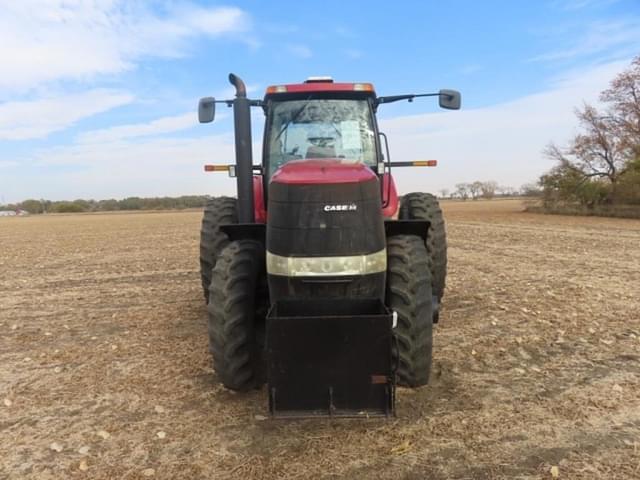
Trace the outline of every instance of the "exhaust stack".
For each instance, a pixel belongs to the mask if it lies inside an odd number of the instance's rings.
[[[230,73],[229,80],[236,90],[236,97],[233,103],[235,135],[236,173],[238,203],[237,201],[238,215],[238,223],[243,224],[254,223],[253,172],[251,124],[250,109],[251,104],[246,94],[246,87],[243,81],[236,74]]]

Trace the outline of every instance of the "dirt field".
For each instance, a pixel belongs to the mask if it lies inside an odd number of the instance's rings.
[[[399,389],[396,420],[274,421],[266,419],[266,392],[236,395],[218,386],[209,362],[203,301],[197,263],[200,212],[0,218],[0,479],[215,478],[481,479],[552,478],[556,472],[565,479],[640,479],[640,221],[522,214],[519,201],[446,203],[451,263],[442,316],[436,331],[432,385],[414,391]]]

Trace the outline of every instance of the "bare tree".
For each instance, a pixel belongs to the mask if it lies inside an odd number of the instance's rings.
[[[492,199],[495,195],[498,188],[498,186],[497,182],[493,181],[485,181],[487,182],[482,182],[482,184],[480,188],[481,190],[482,197],[486,199]]]
[[[449,190],[445,188],[440,190],[440,195],[442,199],[448,198],[449,194]]]
[[[496,188],[496,193],[501,196],[507,196],[505,197],[514,196],[518,194],[518,190],[510,186],[500,185]]]
[[[475,200],[477,199],[481,191],[482,187],[482,182],[478,181],[476,181],[468,185],[468,188],[472,198]]]
[[[541,190],[537,184],[533,183],[528,183],[521,186],[519,193],[524,196],[538,196],[541,194]],[[512,189],[513,190],[512,194],[514,195],[518,193],[518,190]]]
[[[469,184],[465,183],[459,183],[455,185],[456,191],[456,195],[463,200],[467,200],[469,197]]]
[[[601,116],[593,106],[585,105],[583,109],[576,112],[581,125],[585,132],[575,136],[569,147],[564,150],[554,144],[550,144],[545,151],[546,156],[556,161],[567,170],[575,170],[581,172],[586,179],[595,177],[608,179],[611,183],[615,184],[625,161],[624,148],[618,136],[614,134],[615,126],[611,117],[607,116]]]
[[[593,106],[585,105],[583,110],[576,113],[585,133],[576,136],[571,149],[571,153],[577,161],[578,166],[582,169],[586,176],[606,177],[612,184],[616,183],[619,174],[625,162],[624,145],[616,127],[616,120],[611,116],[602,116]]]
[[[640,158],[640,55],[633,60],[630,69],[619,74],[611,83],[610,88],[601,93],[600,100],[610,106],[608,113],[614,128],[626,155],[631,158]]]

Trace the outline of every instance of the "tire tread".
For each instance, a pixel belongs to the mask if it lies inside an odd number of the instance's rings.
[[[428,193],[416,192],[412,192],[403,197],[401,203],[399,217],[401,219],[416,219],[427,220],[431,222],[431,226],[427,238],[426,246],[430,259],[430,267],[433,285],[433,294],[437,296],[440,302],[444,294],[446,283],[447,259],[447,246],[445,222],[441,208],[437,199],[434,195]]]
[[[237,223],[237,202],[235,198],[227,197],[217,197],[209,200],[205,206],[201,228],[200,245],[200,269],[203,292],[206,302],[209,298],[209,290],[211,282],[211,273],[216,263],[217,258],[220,253],[228,244],[229,240],[226,234],[219,229],[221,225]]]
[[[212,271],[212,277],[208,315],[209,348],[213,359],[213,367],[224,386],[232,390],[245,391],[258,386],[262,383],[260,372],[261,364],[260,348],[257,341],[255,328],[256,314],[257,289],[264,269],[264,247],[262,243],[254,240],[239,240],[230,243],[222,250]]]
[[[399,235],[389,238],[387,245],[388,266],[387,275],[387,306],[397,313],[398,323],[395,329],[398,349],[395,354],[398,361],[397,376],[397,383],[402,386],[417,387],[428,383],[431,365],[433,324],[432,313],[431,279],[429,265],[429,259],[424,243],[420,237],[409,235]]]

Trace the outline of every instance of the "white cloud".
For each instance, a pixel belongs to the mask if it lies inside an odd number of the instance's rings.
[[[175,166],[205,163],[228,162],[233,159],[233,137],[230,133],[221,135],[185,138],[151,138],[134,141],[122,139],[101,143],[98,149],[95,143],[76,144],[52,148],[38,152],[34,158],[37,163],[43,165],[76,165],[85,168],[94,168],[100,165],[108,165],[109,170],[127,167],[139,168],[144,166],[153,165],[155,170],[162,171]]]
[[[573,112],[584,100],[593,102],[616,74],[628,67],[629,61],[604,64],[581,70],[574,70],[556,79],[546,90],[505,103],[478,109],[464,109],[458,112],[442,112],[384,119],[386,105],[379,108],[381,128],[388,134],[393,161],[400,161],[436,158],[440,163],[436,169],[394,169],[400,191],[433,191],[462,182],[478,180],[495,180],[504,185],[517,186],[534,180],[552,165],[540,153],[549,141],[564,143],[576,132],[577,122]],[[1,177],[3,194],[8,198],[19,200],[31,196],[56,199],[84,197],[103,198],[133,195],[174,195],[194,193],[231,194],[235,193],[235,181],[222,174],[204,174],[201,166],[206,163],[230,163],[234,161],[233,134],[208,135],[205,128],[201,137],[177,138],[156,135],[192,122],[185,116],[167,117],[143,124],[124,125],[90,133],[83,140],[93,140],[101,143],[87,142],[43,150],[30,159],[17,159],[21,165],[36,163],[49,173],[25,180],[18,168],[5,168]],[[254,162],[260,160],[261,113],[254,109]]]
[[[127,125],[125,130],[110,132],[106,129],[94,139],[101,143],[88,142],[43,149],[27,157],[13,159],[0,177],[0,193],[12,201],[31,197],[55,199],[92,198],[96,199],[132,196],[157,196],[191,194],[234,195],[236,190],[235,180],[222,173],[204,173],[203,164],[229,164],[235,161],[233,132],[213,135],[205,125],[200,135],[181,138],[162,136],[144,136],[144,126],[150,124]],[[253,147],[254,162],[259,163],[261,156],[261,135],[264,119],[261,113],[254,109],[252,114],[254,137]],[[47,174],[30,176],[27,182],[20,167],[36,167]]]
[[[20,164],[16,161],[4,160],[0,160],[0,169],[17,167]]]
[[[238,8],[226,7],[172,6],[160,13],[141,3],[122,0],[22,0],[0,3],[0,62],[2,69],[0,88],[16,91],[26,91],[43,83],[58,80],[85,80],[101,74],[116,74],[132,68],[141,57],[176,57],[184,54],[185,40],[197,36],[216,36],[247,31],[250,27],[248,15]]]
[[[65,95],[53,98],[41,98],[36,100],[26,101],[7,102],[0,104],[0,140],[21,140],[43,138],[53,132],[65,129],[81,119],[131,102],[134,98],[129,93],[104,89],[94,89],[82,93]]]
[[[593,22],[585,28],[581,25],[581,30],[572,38],[578,38],[573,43],[565,47],[533,57],[528,61],[556,61],[567,60],[597,54],[609,53],[615,58],[636,53],[640,44],[640,20],[633,18],[622,20]]]
[[[215,193],[233,193],[235,183],[224,174],[205,173],[202,166],[206,163],[228,163],[233,154],[233,138],[227,135],[198,138],[155,138],[137,142],[124,141],[101,144],[98,149],[95,144],[80,144],[55,148],[37,153],[29,163],[48,174],[31,176],[27,181],[18,167],[5,169],[0,177],[0,193],[12,201],[31,197],[55,199],[94,198],[99,199],[132,196],[154,196]]]
[[[290,53],[295,56],[303,59],[307,59],[312,57],[313,53],[311,49],[308,46],[300,44],[291,44],[286,47],[289,52]]]
[[[58,147],[40,151],[31,159],[31,163],[48,172],[44,175],[33,176],[27,183],[19,169],[7,169],[0,180],[1,193],[10,199],[22,199],[30,197],[58,199],[85,198],[120,198],[128,196],[156,196],[190,194],[234,194],[236,181],[223,173],[205,173],[202,166],[207,163],[225,164],[234,162],[234,146],[232,133],[188,138],[153,138],[115,141],[98,145],[89,143]]]
[[[585,101],[597,103],[598,95],[619,72],[628,67],[630,61],[614,62],[571,73],[556,80],[549,90],[490,107],[465,110],[463,93],[463,110],[456,112],[443,112],[386,119],[381,121],[381,128],[388,134],[392,160],[404,161],[436,158],[440,161],[436,169],[396,169],[394,175],[401,191],[435,191],[443,187],[452,187],[455,183],[479,180],[495,180],[504,185],[517,187],[534,180],[553,165],[543,157],[542,150],[551,141],[566,143],[576,131],[577,123],[573,110]],[[378,114],[384,114],[382,105]]]
[[[78,135],[77,140],[80,143],[91,143],[110,142],[139,137],[169,133],[187,129],[196,126],[198,123],[196,113],[192,111],[180,115],[163,117],[144,123],[121,125],[111,127],[103,129],[89,131]]]

